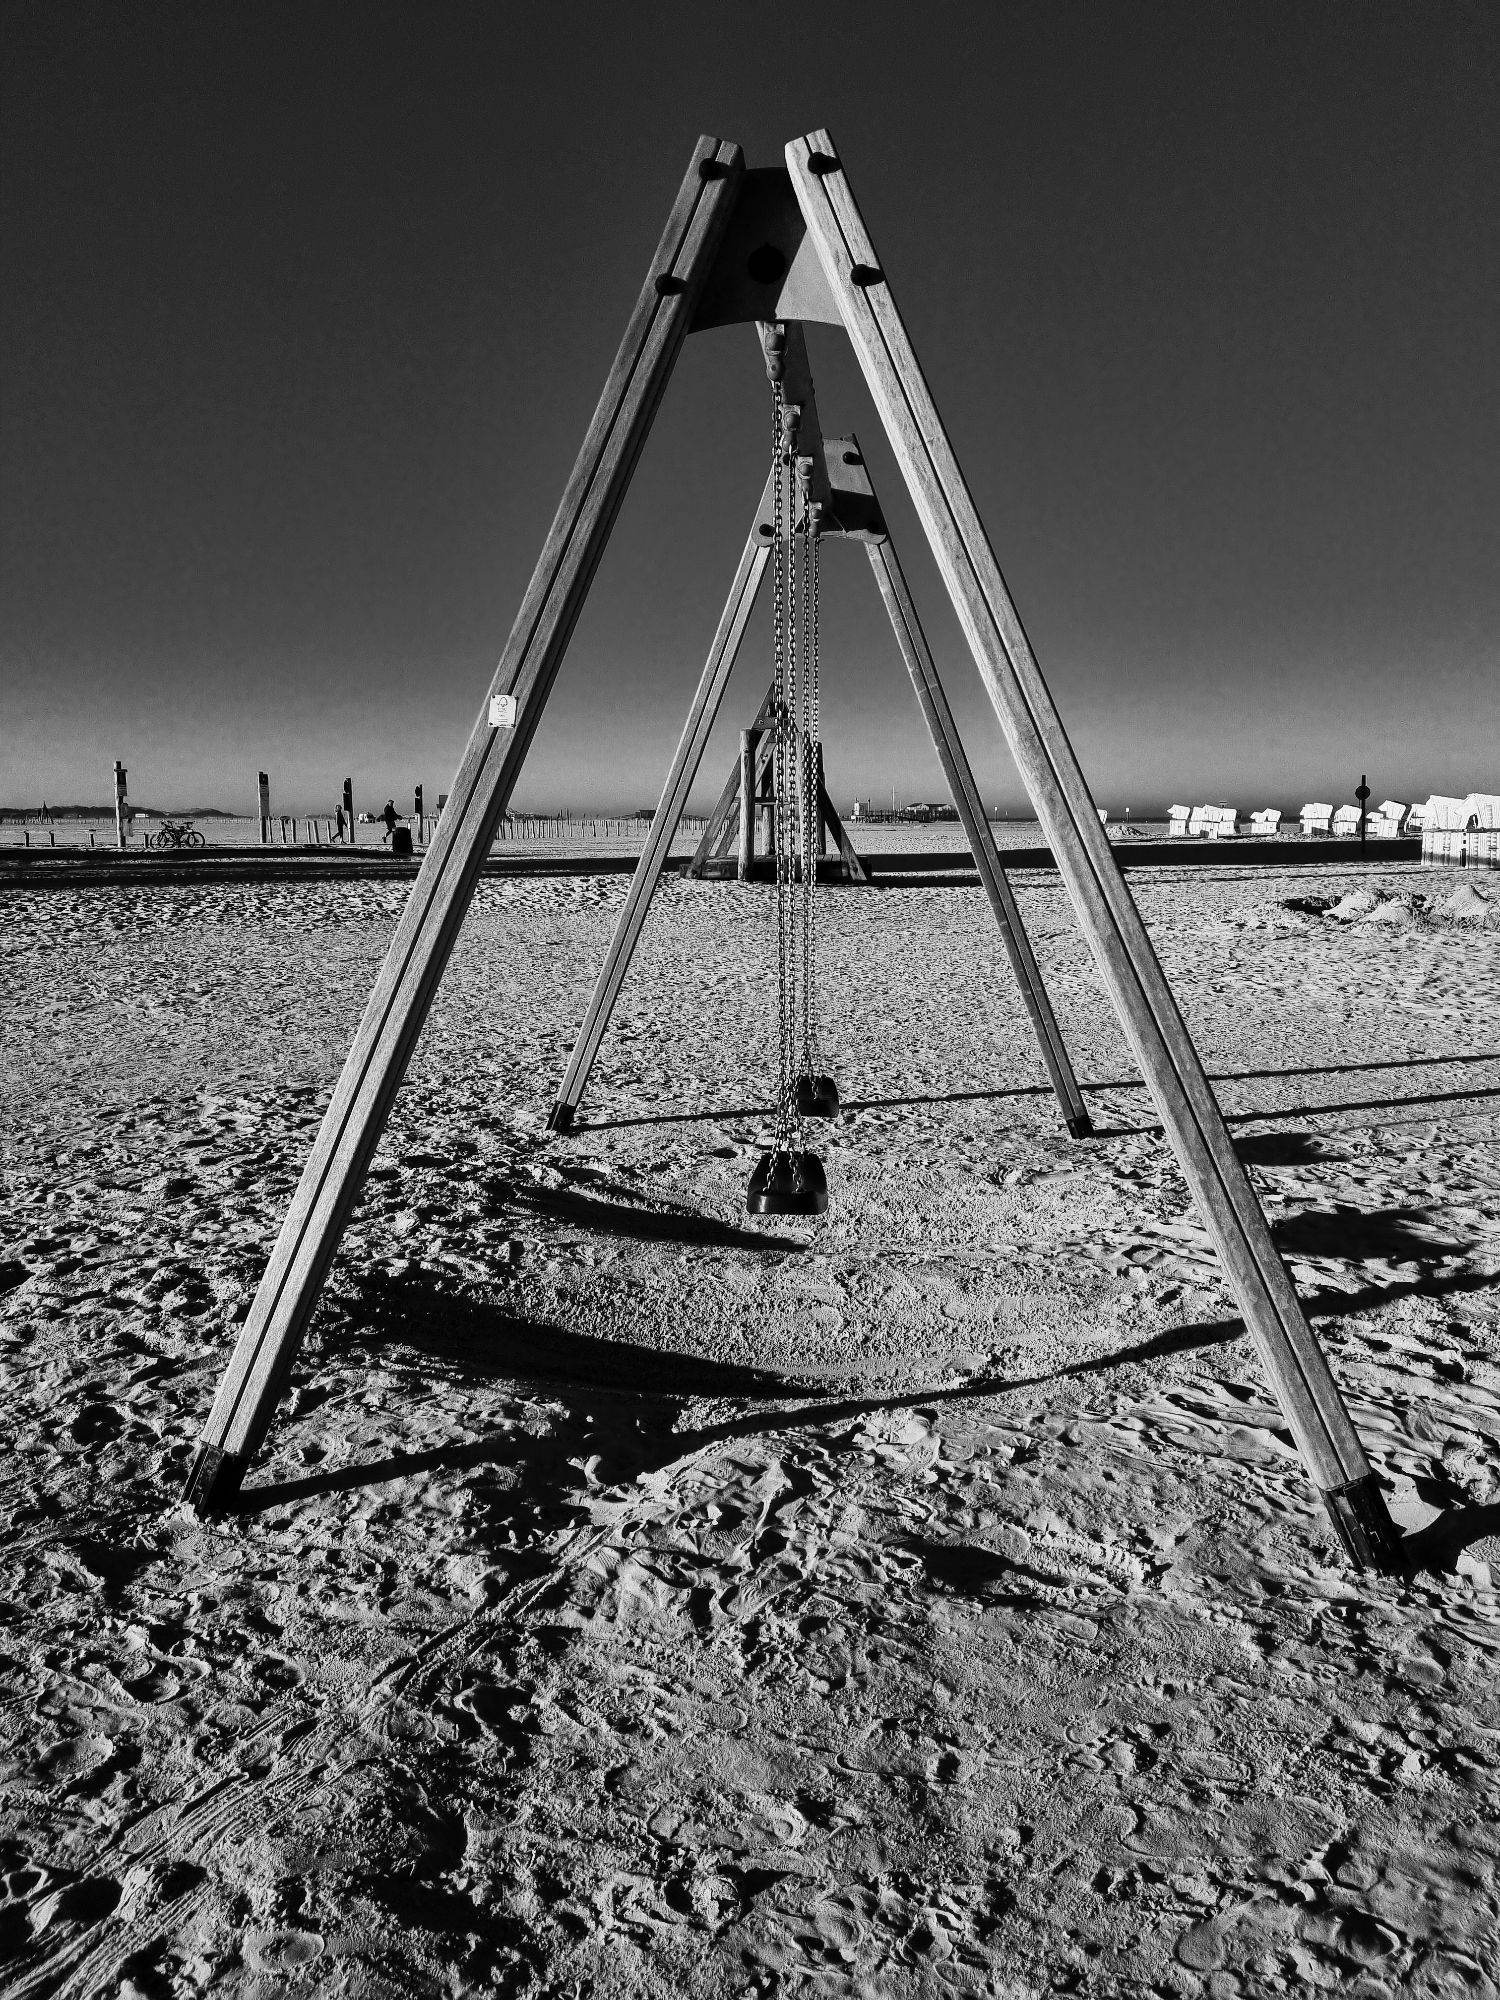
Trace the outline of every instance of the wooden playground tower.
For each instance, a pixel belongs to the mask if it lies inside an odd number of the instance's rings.
[[[683,341],[691,331],[739,323],[786,330],[788,401],[798,399],[829,533],[864,542],[1068,1123],[1076,1137],[1088,1120],[922,630],[853,437],[823,440],[799,324],[825,322],[848,334],[963,630],[1122,1025],[1310,1476],[1352,1565],[1387,1568],[1399,1562],[1399,1536],[1324,1354],[1304,1314],[1120,870],[925,381],[831,138],[823,130],[791,142],[782,167],[749,171],[737,144],[700,140],[196,1452],[186,1494],[203,1513],[230,1505],[261,1445],[508,803]],[[770,539],[764,497],[757,511],[636,873],[551,1118],[555,1129],[568,1129],[606,1026],[699,763],[764,570]],[[732,808],[747,870],[752,861],[757,755],[748,740],[713,835],[719,845]]]

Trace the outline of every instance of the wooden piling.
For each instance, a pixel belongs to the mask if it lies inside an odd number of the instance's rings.
[[[752,879],[755,857],[756,805],[756,764],[761,732],[752,728],[742,730],[740,736],[740,816],[738,862],[738,880],[746,883]]]

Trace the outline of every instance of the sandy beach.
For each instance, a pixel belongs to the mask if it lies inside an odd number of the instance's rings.
[[[1350,1576],[1305,1479],[1053,874],[1018,874],[1015,887],[1100,1136],[1068,1142],[977,887],[828,890],[819,913],[823,1041],[846,1111],[820,1138],[833,1199],[818,1223],[747,1219],[743,1185],[766,1132],[774,1016],[767,889],[666,880],[574,1135],[549,1139],[544,1122],[627,883],[621,876],[484,880],[271,1440],[234,1517],[202,1524],[177,1499],[196,1437],[407,889],[403,882],[278,882],[6,892],[0,1359],[11,1443],[0,1493],[6,1699],[0,1710],[0,1947],[9,1994],[684,1995],[1493,1994],[1500,1845],[1500,880],[1403,866],[1242,869],[1140,870],[1130,883],[1401,1525],[1419,1540],[1409,1577]]]

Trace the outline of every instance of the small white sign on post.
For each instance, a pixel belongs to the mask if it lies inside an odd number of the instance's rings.
[[[514,727],[517,718],[518,702],[516,695],[497,695],[490,696],[489,711],[489,722],[491,727],[500,728]]]

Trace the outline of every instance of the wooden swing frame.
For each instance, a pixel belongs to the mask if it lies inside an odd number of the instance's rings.
[[[676,359],[690,330],[731,323],[831,322],[847,332],[966,638],[1106,986],[1295,1442],[1348,1558],[1357,1569],[1397,1566],[1400,1538],[1323,1352],[1309,1325],[1120,870],[942,424],[830,136],[819,130],[786,146],[784,168],[748,170],[734,142],[699,140],[471,737],[202,1434],[187,1482],[187,1498],[203,1513],[229,1506],[264,1439],[526,756]],[[742,628],[750,606],[743,588],[725,615]],[[893,568],[886,580],[898,605],[910,602]],[[759,553],[747,543],[741,573]]]

